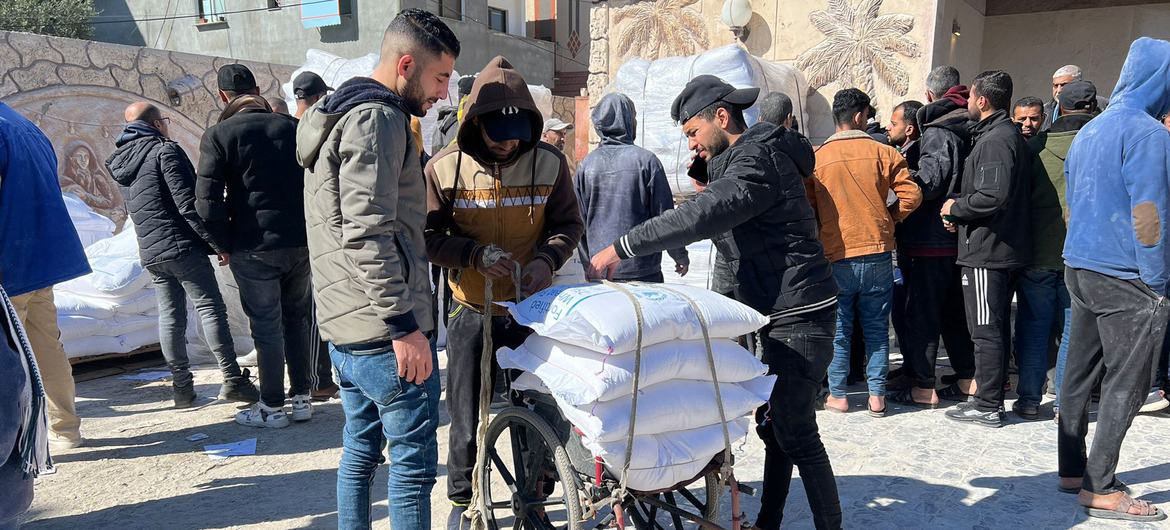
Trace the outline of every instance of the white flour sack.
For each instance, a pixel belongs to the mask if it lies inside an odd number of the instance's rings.
[[[635,349],[638,324],[634,307],[626,295],[615,288],[601,284],[585,284],[574,286],[556,286],[542,291],[518,304],[504,303],[518,323],[532,328],[538,335],[576,346],[604,353],[627,352]],[[680,285],[664,286],[643,284],[624,286],[636,295],[642,307],[644,322],[643,347],[674,340],[703,340],[703,334],[700,322],[689,303],[679,293],[695,301],[706,319],[711,338],[732,338],[752,332],[767,324],[767,317],[741,303],[702,288]]]
[[[708,465],[715,456],[725,449],[722,425],[717,424],[690,430],[635,437],[629,472],[629,486],[634,490],[649,491],[668,488],[693,478]],[[626,440],[601,443],[582,438],[582,444],[596,456],[600,456],[613,476],[620,477],[624,464]],[[729,440],[734,444],[748,433],[749,421],[745,418],[739,418],[727,424]]]
[[[635,357],[635,353],[607,354],[559,342],[533,334],[516,350],[501,348],[497,353],[497,360],[503,369],[518,369],[536,375],[557,398],[570,405],[583,406],[596,401],[608,401],[631,394]],[[671,341],[650,346],[642,352],[639,384],[644,388],[674,379],[711,381],[711,375],[704,340],[692,341]],[[738,344],[726,339],[712,340],[712,351],[719,381],[723,383],[735,383],[749,380],[766,374],[766,366]]]
[[[675,380],[643,388],[639,395],[635,435],[650,435],[697,428],[721,423],[713,382],[707,381]],[[632,398],[624,397],[581,407],[574,407],[558,401],[558,405],[567,420],[580,430],[585,437],[598,442],[624,441],[628,436]],[[776,376],[762,376],[742,383],[721,383],[720,390],[727,421],[742,416],[768,401]]]

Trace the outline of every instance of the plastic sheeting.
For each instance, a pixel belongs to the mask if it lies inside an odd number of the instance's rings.
[[[802,73],[790,66],[754,57],[741,47],[731,45],[694,56],[666,58],[653,61],[633,58],[622,65],[606,92],[622,92],[634,101],[638,114],[637,144],[655,153],[663,163],[673,192],[677,194],[693,194],[694,190],[686,171],[691,155],[681,129],[672,119],[670,113],[673,101],[690,79],[703,74],[715,75],[738,88],[759,87],[762,95],[772,91],[784,92],[792,98],[795,117],[802,126],[808,123],[807,98],[808,86]],[[749,125],[757,122],[758,110],[755,106],[744,113]]]
[[[293,73],[292,78],[282,85],[283,96],[291,109],[297,108],[291,81],[302,72],[311,71],[322,77],[328,87],[336,87],[353,77],[370,76],[378,62],[379,55],[373,53],[358,58],[348,59],[317,49],[308,49],[305,63]],[[421,120],[425,151],[434,155],[435,147],[430,144],[437,124],[437,114],[440,109],[457,104],[454,100],[458,93],[457,82],[461,74],[454,72],[449,83],[449,98],[436,102]],[[550,89],[539,85],[528,85],[538,108],[546,119],[552,116],[552,94]]]

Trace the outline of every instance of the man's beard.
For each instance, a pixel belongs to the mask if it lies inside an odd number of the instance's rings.
[[[431,102],[427,96],[421,82],[419,80],[422,74],[407,78],[407,83],[402,97],[406,104],[409,112],[413,115],[421,118],[427,113],[422,106],[426,103]]]
[[[712,144],[705,146],[705,150],[708,154],[708,160],[715,158],[730,147],[730,143],[725,133],[720,132],[713,141]]]

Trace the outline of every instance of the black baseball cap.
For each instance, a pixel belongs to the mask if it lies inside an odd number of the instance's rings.
[[[296,98],[301,99],[325,93],[334,90],[328,86],[320,76],[310,71],[305,71],[298,75],[293,82],[293,91]]]
[[[713,104],[721,101],[743,110],[754,104],[760,92],[759,88],[752,88],[738,89],[713,75],[700,75],[688,82],[678,97],[674,100],[671,111],[672,120],[680,124],[687,122],[698,113]]]
[[[258,87],[253,73],[245,66],[241,64],[228,64],[219,69],[217,75],[217,81],[219,90],[234,92],[238,93],[252,90]]]
[[[470,94],[475,80],[475,75],[466,75],[459,78],[457,82],[458,92],[460,97]]]
[[[517,140],[521,142],[528,142],[532,140],[532,126],[528,112],[517,107],[506,107],[483,115],[481,122],[487,135],[494,141],[499,142],[511,140]]]
[[[1060,107],[1064,109],[1077,110],[1091,109],[1096,105],[1097,91],[1095,86],[1092,82],[1082,80],[1070,82],[1063,87],[1058,98]]]

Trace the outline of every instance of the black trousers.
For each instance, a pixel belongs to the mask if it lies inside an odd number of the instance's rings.
[[[769,366],[769,373],[778,376],[768,404],[757,411],[757,431],[765,445],[765,458],[761,509],[755,526],[763,530],[780,529],[794,466],[799,469],[816,529],[837,529],[842,527],[842,513],[834,474],[816,423],[815,402],[833,355],[833,341],[836,323],[836,307],[831,307],[798,320],[768,324],[760,332],[763,360]]]
[[[1156,294],[1139,280],[1123,280],[1086,270],[1066,268],[1065,277],[1071,300],[1071,327],[1067,360],[1062,384],[1058,442],[1059,476],[1069,478],[1084,477],[1083,489],[1098,494],[1106,494],[1118,491],[1114,475],[1122,442],[1147,393],[1153,365],[1164,341],[1169,311],[1165,297]],[[1093,442],[1090,452],[1085,452],[1092,388],[1102,374],[1100,399]]]
[[[448,319],[447,353],[448,357],[447,370],[446,402],[450,418],[449,443],[447,466],[448,484],[448,498],[455,504],[466,505],[470,502],[472,494],[471,479],[477,451],[475,440],[477,430],[481,371],[480,362],[483,351],[482,331],[484,315],[467,307],[456,303]],[[491,317],[493,347],[497,349],[503,347],[518,348],[531,333],[530,329],[518,324],[508,316]],[[493,373],[491,379],[494,386],[502,370],[493,362]]]
[[[1018,274],[1017,270],[962,267],[962,282],[967,321],[974,348],[976,391],[974,395],[975,408],[984,412],[998,411],[1002,406],[1004,399],[1004,383],[1007,377],[1007,357],[1010,351],[1011,339],[1011,302]]]
[[[1151,386],[1151,390],[1161,390],[1166,393],[1168,399],[1170,399],[1170,333],[1168,332],[1156,361]]]
[[[940,335],[953,369],[960,379],[972,379],[975,373],[974,348],[967,322],[961,278],[961,270],[955,263],[955,257],[906,257],[899,258],[899,265],[902,271],[906,298],[903,314],[905,321],[902,349],[906,370],[917,388],[934,389],[936,385],[936,368]]]

